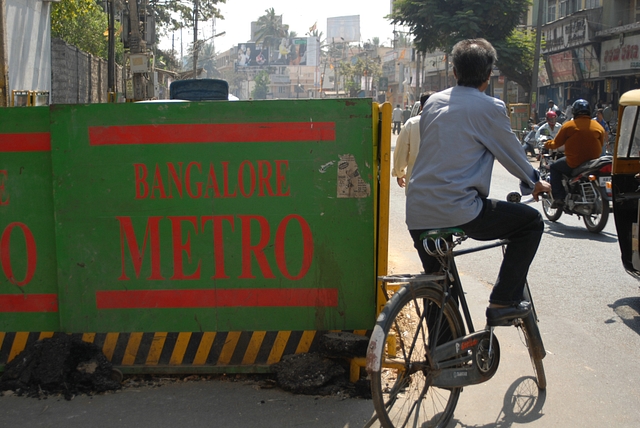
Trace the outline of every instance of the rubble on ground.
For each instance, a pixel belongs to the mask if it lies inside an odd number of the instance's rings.
[[[115,375],[116,371],[98,346],[63,334],[34,342],[7,364],[0,380],[0,391],[7,391],[3,395],[12,394],[38,398],[61,394],[68,400],[79,394],[92,394],[114,391],[124,388],[157,387],[176,382],[219,380],[252,382],[260,388],[270,388],[277,387],[296,394],[315,395],[342,395],[346,397],[370,398],[370,384],[363,369],[360,378],[355,384],[349,381],[349,358],[366,356],[368,337],[342,332],[326,333],[321,339],[318,351],[284,356],[281,361],[271,366],[273,373],[258,375],[135,375],[127,376],[122,382]]]
[[[62,394],[68,400],[79,394],[90,394],[121,389],[120,382],[114,378],[114,369],[101,350],[96,345],[73,338],[65,333],[53,337],[40,340],[29,345],[11,361],[5,366],[5,370],[0,378],[0,391],[13,391],[18,395],[41,398],[54,394]]]

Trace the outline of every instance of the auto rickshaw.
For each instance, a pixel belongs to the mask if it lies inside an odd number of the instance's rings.
[[[640,190],[640,89],[624,92],[619,101],[617,136],[613,156],[612,185],[613,210],[623,266],[629,274],[640,280],[639,216]]]

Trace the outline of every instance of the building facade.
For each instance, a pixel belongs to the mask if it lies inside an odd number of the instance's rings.
[[[543,8],[542,34],[544,42],[541,52],[541,71],[538,82],[539,94],[537,106],[539,114],[544,112],[548,100],[553,100],[559,106],[564,109],[577,99],[582,98],[590,102],[592,106],[599,104],[611,107],[616,113],[619,97],[626,91],[640,87],[640,0],[541,0]],[[535,2],[534,9],[539,5]]]

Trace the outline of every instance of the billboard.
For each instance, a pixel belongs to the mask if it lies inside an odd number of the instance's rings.
[[[331,43],[352,42],[360,42],[360,16],[358,15],[349,16],[327,18],[327,41]]]
[[[317,66],[319,62],[319,55],[320,51],[318,39],[313,37],[307,38],[293,38],[283,37],[280,42],[277,48],[271,49],[265,44],[261,43],[244,43],[237,46],[237,57],[236,66],[239,70],[245,67],[257,67],[273,65],[277,65],[294,66],[298,65],[307,66]]]
[[[268,65],[269,53],[269,48],[261,43],[244,43],[237,46],[237,59],[236,66],[240,68],[252,66],[263,66]]]
[[[578,72],[572,50],[568,50],[557,54],[549,55],[547,60],[551,70],[553,83],[555,84],[567,82],[578,81],[579,79]]]
[[[271,56],[270,65],[307,65],[307,38],[293,38],[283,37],[280,41],[278,48]]]

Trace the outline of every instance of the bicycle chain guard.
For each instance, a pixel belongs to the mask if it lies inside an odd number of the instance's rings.
[[[443,344],[436,347],[433,357],[437,369],[433,372],[433,381],[432,386],[446,388],[462,387],[485,382],[492,378],[498,368],[500,356],[499,346],[496,336],[491,334],[490,330],[482,330]],[[491,353],[488,352],[491,339]]]

